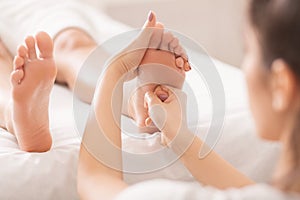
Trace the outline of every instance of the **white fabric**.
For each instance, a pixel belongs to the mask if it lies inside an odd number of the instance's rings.
[[[298,200],[300,197],[300,195],[294,194],[285,194],[278,190],[269,186],[264,184],[260,184],[246,187],[241,189],[230,189],[223,191],[219,190],[209,187],[202,187],[197,183],[188,183],[172,181],[164,180],[153,180],[151,181],[143,182],[130,187],[122,192],[115,200],[126,200],[130,199],[135,200],[141,199],[146,200],[164,200],[168,199],[177,200],[264,200],[268,199],[277,200]]]
[[[78,132],[82,132],[84,124],[75,126],[72,109],[73,102],[72,95],[66,88],[55,86],[51,98],[51,131],[53,135],[53,146],[51,151],[43,154],[28,153],[19,151],[15,137],[3,130],[0,130],[0,199],[77,199],[76,184],[76,169],[80,142]],[[27,34],[31,34],[39,30],[47,31],[53,36],[63,29],[69,27],[76,27],[85,30],[98,41],[102,41],[115,34],[128,30],[128,27],[115,22],[91,8],[76,1],[60,1],[56,0],[46,1],[43,5],[37,0],[15,1],[0,0],[0,37],[7,45],[13,54],[16,48]],[[254,179],[261,181],[267,181],[276,161],[279,148],[276,144],[262,142],[255,137],[252,122],[248,112],[243,78],[241,72],[217,61],[218,68],[224,83],[226,95],[227,117],[222,137],[216,147],[216,151],[238,168]],[[156,178],[168,178],[176,180],[194,180],[180,162],[155,172],[141,175],[133,174],[125,174],[125,179],[130,183]],[[209,95],[206,91],[201,89],[205,85],[194,80],[193,77],[187,76],[187,80],[194,88],[201,112],[202,131],[205,133],[210,118],[211,110]],[[123,146],[126,151],[135,152],[148,152],[160,148],[158,137],[154,137],[150,140],[141,140],[137,141],[123,134]],[[82,118],[86,119],[89,106],[82,104]],[[129,163],[124,157],[124,167],[138,163]],[[123,118],[123,122],[130,122],[128,118]],[[141,167],[145,163],[139,163]]]
[[[9,133],[1,129],[0,132],[0,191],[0,199],[10,199],[14,200],[23,199],[30,199],[34,200],[43,199],[47,200],[54,199],[77,199],[76,184],[76,169],[77,165],[80,141],[73,126],[72,107],[72,96],[68,90],[59,86],[55,86],[51,98],[51,132],[53,136],[53,145],[51,151],[44,153],[29,153],[19,150],[15,137]]]
[[[82,0],[49,0],[45,1],[35,0],[21,0],[23,1],[15,0],[0,0],[0,37],[5,43],[12,54],[14,54],[18,45],[21,44],[26,36],[35,34],[39,31],[44,31],[50,34],[53,38],[61,31],[67,28],[73,27],[83,30],[95,39],[99,43],[100,43],[117,34],[130,30],[128,26],[111,19],[111,18],[90,6]]]
[[[27,153],[19,150],[14,136],[2,130],[0,134],[0,187],[3,192],[0,193],[0,199],[76,199],[77,195],[76,190],[76,170],[80,140],[77,130],[81,126],[75,126],[74,121],[72,107],[73,107],[72,94],[67,89],[60,86],[55,86],[51,98],[51,131],[53,135],[53,147],[51,151],[43,154]],[[277,144],[262,142],[255,136],[251,119],[249,115],[244,90],[244,84],[242,75],[240,71],[219,62],[217,62],[220,73],[224,82],[224,86],[227,93],[226,98],[227,102],[227,117],[222,136],[215,149],[219,153],[241,171],[245,173],[255,180],[262,181],[268,181],[276,162],[278,154],[279,148]],[[176,180],[192,181],[193,179],[189,173],[179,161],[174,164],[166,168],[151,173],[143,174],[125,174],[125,180],[129,183],[136,183],[140,181],[156,178],[166,178]],[[128,152],[145,153],[153,151],[161,148],[158,137],[154,137],[149,140],[136,140],[123,134],[123,149]],[[200,100],[200,108],[203,108],[203,113],[209,115],[209,111],[206,97],[203,94],[196,97]],[[139,165],[143,168],[144,163],[129,163],[125,156],[124,161],[124,168],[132,165]],[[82,116],[86,117],[89,106],[82,104]],[[208,125],[203,122],[208,120],[202,119],[203,124],[201,130],[206,131]],[[124,124],[130,124],[130,119],[122,118]],[[199,85],[196,81],[194,84]],[[234,81],[231,77],[235,77]]]

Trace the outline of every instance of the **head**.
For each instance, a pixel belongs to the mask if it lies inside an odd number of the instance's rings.
[[[130,99],[129,112],[130,114],[136,122],[138,126],[142,128],[147,126],[146,121],[148,117],[148,109],[144,105],[144,99],[145,93],[150,91],[156,93],[159,98],[163,101],[168,98],[168,92],[163,89],[160,85],[167,85],[172,86],[176,88],[182,88],[184,82],[185,76],[185,71],[177,67],[175,61],[175,56],[173,53],[166,51],[153,49],[149,49],[146,53],[139,68],[138,83],[137,88],[132,94]],[[147,128],[147,132],[154,132],[158,130],[155,127],[151,130]]]
[[[289,164],[289,169],[285,176],[281,177],[280,185],[282,188],[300,191],[299,175],[300,165],[300,36],[300,0],[250,0],[248,21],[245,33],[246,42],[246,54],[244,60],[243,67],[246,77],[248,88],[251,108],[259,135],[265,139],[282,141],[284,146],[285,155]],[[294,176],[296,172],[298,177]]]

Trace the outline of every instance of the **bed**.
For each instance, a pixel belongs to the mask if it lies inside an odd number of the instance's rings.
[[[0,129],[0,199],[29,199],[33,200],[38,199],[48,200],[53,199],[78,199],[76,188],[76,173],[81,134],[84,128],[84,123],[78,126],[75,123],[73,115],[73,100],[77,100],[68,89],[63,86],[55,85],[51,95],[50,116],[50,123],[53,140],[53,145],[51,151],[44,153],[27,153],[19,150],[15,137],[4,130]],[[269,180],[278,157],[278,153],[280,149],[279,144],[259,140],[255,135],[255,131],[252,119],[249,111],[244,78],[240,70],[216,60],[214,61],[223,83],[226,96],[226,117],[221,136],[215,148],[218,153],[240,170],[256,181],[265,182]],[[168,167],[157,171],[145,174],[124,174],[125,179],[129,184],[133,184],[143,180],[158,178],[162,178],[186,181],[194,181],[192,177],[180,162],[176,162]],[[150,140],[143,140],[137,141],[129,137],[123,136],[123,148],[128,151],[133,152],[148,152],[160,147],[159,140],[154,137]],[[201,122],[201,130],[205,131],[209,125],[209,121],[211,112],[210,97],[208,93],[204,92],[194,93],[200,101],[198,102],[202,117]],[[83,120],[87,118],[89,107],[87,104],[80,102]],[[194,80],[188,76],[187,79],[192,86],[194,91],[201,84]],[[128,163],[125,156],[123,163],[125,168],[130,166],[133,163]],[[122,121],[126,124],[131,120],[123,116]]]

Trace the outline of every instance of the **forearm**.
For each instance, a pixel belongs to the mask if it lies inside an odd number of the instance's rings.
[[[89,153],[86,148],[82,146],[80,152],[80,159],[78,167],[78,175],[77,179],[78,183],[78,190],[80,199],[87,200],[85,199],[91,200],[96,199],[94,200],[103,199],[112,199],[120,192],[128,186],[122,181],[119,172],[107,167],[101,163],[92,156]]]
[[[202,145],[206,145],[197,137],[195,136],[193,141],[186,151],[185,151],[181,157],[181,160],[184,164],[198,181],[204,184],[213,186],[222,189],[233,187],[242,187],[248,185],[253,184],[253,181],[246,176],[240,172],[229,163],[218,155],[216,152],[212,151],[209,154],[202,158],[201,159],[199,155],[201,148],[210,148]],[[189,132],[186,134],[194,134]]]
[[[96,198],[107,199],[111,199],[127,186],[122,180],[122,160],[121,141],[120,120],[122,100],[122,90],[123,82],[119,82],[122,78],[121,74],[116,73],[112,68],[108,68],[98,87],[93,101],[92,108],[86,127],[81,147],[79,160],[78,173],[78,190],[82,199],[91,199]]]

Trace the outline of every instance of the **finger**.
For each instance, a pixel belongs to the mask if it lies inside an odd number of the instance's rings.
[[[162,86],[157,86],[154,91],[154,94],[163,102],[164,102],[168,99],[169,95],[168,90],[163,88]]]
[[[150,117],[148,117],[147,119],[146,117],[145,124],[146,126],[150,126],[152,123],[152,121]]]
[[[156,23],[156,16],[154,12],[150,11],[148,15],[148,18],[145,23],[142,29],[136,39],[133,40],[128,47],[127,47],[120,53],[122,54],[126,56],[126,55],[132,53],[134,50],[135,54],[135,59],[131,60],[132,63],[130,64],[133,66],[138,66],[143,58],[145,53],[147,50],[149,46],[153,33],[155,29]]]
[[[164,30],[164,25],[161,23],[157,22],[155,27],[153,31],[152,37],[149,45],[149,48],[158,49],[159,49],[162,39]]]
[[[143,28],[155,27],[156,25],[156,15],[153,11],[149,11],[147,20],[144,25]]]
[[[165,32],[162,37],[162,40],[160,45],[160,49],[162,50],[169,51],[169,44],[174,38],[173,34],[170,32]]]
[[[186,61],[188,61],[188,57],[186,52],[182,45],[178,42],[178,46],[176,47],[174,47],[174,52],[177,57],[181,56],[179,57],[181,57]]]
[[[148,17],[138,37],[132,44],[131,44],[133,48],[135,44],[136,45],[140,45],[137,47],[148,47],[154,31],[157,23],[156,22],[156,14],[152,11],[150,11],[148,15]]]
[[[156,14],[152,11],[150,11],[148,15],[148,17],[141,31],[138,36],[125,50],[134,50],[143,48],[147,49],[149,45],[154,29],[155,31],[156,21]]]
[[[182,53],[183,55],[183,49],[181,45],[179,44],[178,46],[174,48],[174,52],[177,57],[181,55]]]
[[[149,106],[149,108],[148,113],[153,123],[159,130],[163,131],[164,128],[167,121],[167,117],[168,113],[167,112],[164,108],[163,105],[159,104],[155,104],[151,106]]]
[[[150,91],[146,93],[144,99],[144,103],[145,101],[148,108],[149,108],[157,104],[161,104],[163,102],[152,92]]]
[[[174,37],[173,39],[169,44],[169,50],[173,53],[175,53],[175,51],[174,51],[177,46],[179,46],[179,42],[178,38]]]
[[[168,92],[169,96],[170,97],[172,96],[179,100],[182,103],[180,104],[186,105],[187,97],[186,93],[184,92],[180,89],[179,89],[172,87],[164,85],[160,87],[167,92]],[[174,99],[174,98],[168,98],[166,102],[167,104],[168,102],[169,101],[170,101]]]
[[[165,136],[162,132],[161,134],[161,145],[164,146],[168,146],[167,143],[167,141]]]

